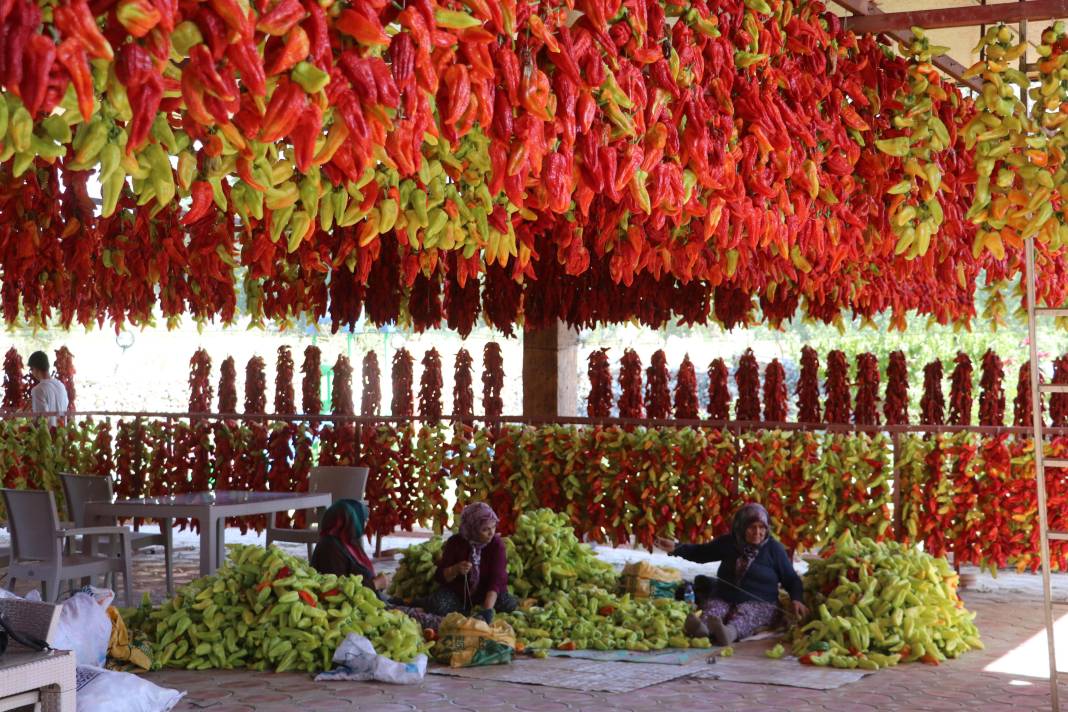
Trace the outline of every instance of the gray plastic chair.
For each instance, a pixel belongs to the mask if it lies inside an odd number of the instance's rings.
[[[99,525],[108,526],[119,526],[118,520],[103,521],[96,519],[92,522],[87,521],[84,512],[85,504],[89,502],[111,501],[113,497],[113,488],[111,478],[106,476],[84,475],[69,473],[60,473],[65,496],[68,513],[75,527],[82,527]],[[173,595],[172,544],[172,531],[161,524],[159,533],[132,531],[130,538],[130,547],[135,552],[151,546],[161,545],[164,551],[166,588],[168,595]]]
[[[342,499],[363,500],[369,472],[368,467],[336,466],[313,467],[309,474],[309,493],[329,492],[332,496],[332,503]],[[318,521],[322,513],[317,508],[312,515],[313,525],[307,528],[297,529],[270,527],[266,530],[266,543],[268,547],[274,542],[306,543],[309,561],[319,537]]]
[[[13,590],[17,579],[24,578],[42,583],[42,598],[52,603],[57,600],[62,582],[122,572],[126,606],[132,606],[130,528],[116,526],[61,528],[53,493],[48,491],[0,489],[7,512],[12,546],[11,561],[8,568],[8,590]],[[114,548],[118,555],[86,553],[68,554],[66,545],[68,538],[82,536],[83,540],[115,536],[119,543]]]

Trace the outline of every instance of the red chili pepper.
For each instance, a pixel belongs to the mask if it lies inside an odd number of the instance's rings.
[[[267,76],[273,76],[288,71],[309,56],[310,46],[309,38],[305,30],[299,26],[295,26],[286,35],[284,44],[272,53],[268,53],[265,63]]]
[[[342,32],[352,37],[362,44],[388,46],[390,41],[377,17],[368,15],[356,8],[349,8],[342,11],[335,21],[335,27]]]
[[[309,592],[305,590],[301,590],[298,594],[300,599],[306,604],[312,607],[317,607],[317,601],[314,595]]]
[[[114,56],[111,45],[101,32],[86,0],[71,0],[67,3],[56,7],[53,11],[53,17],[56,27],[65,39],[77,39],[89,54],[93,58],[112,60]],[[0,8],[0,23],[6,13]],[[7,6],[12,7],[13,3],[8,1]],[[5,4],[0,1],[0,7]]]
[[[56,46],[51,39],[43,35],[35,35],[29,39],[25,51],[25,68],[19,88],[21,92],[21,97],[30,116],[36,116],[44,102],[48,86],[48,80],[56,55]]]
[[[276,87],[267,108],[258,140],[265,143],[270,143],[278,140],[292,131],[301,117],[308,103],[308,97],[300,85],[290,81],[288,77],[282,77]]]
[[[211,184],[206,181],[199,180],[192,183],[190,189],[192,200],[190,209],[180,221],[182,225],[189,225],[199,221],[213,214],[214,200],[214,192]]]
[[[71,38],[63,41],[57,49],[56,58],[67,71],[75,90],[78,101],[79,111],[83,119],[88,122],[93,117],[94,103],[94,97],[93,82],[88,60],[82,41]]]
[[[233,42],[227,48],[226,55],[241,74],[242,81],[254,96],[266,96],[266,78],[263,59],[250,38]],[[295,3],[297,0],[289,0]]]
[[[306,11],[298,0],[279,0],[269,12],[261,15],[256,24],[256,29],[269,35],[276,36],[282,36],[286,34],[299,22],[306,16]]]

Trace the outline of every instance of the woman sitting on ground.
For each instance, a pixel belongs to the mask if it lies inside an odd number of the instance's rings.
[[[503,540],[496,533],[498,517],[486,503],[476,502],[466,506],[461,514],[458,533],[450,537],[445,543],[435,576],[439,587],[429,598],[426,608],[429,613],[443,616],[455,611],[469,616],[476,607],[475,615],[488,623],[492,621],[494,612],[513,612],[517,606],[517,600],[507,591],[508,577],[506,548]]]
[[[364,550],[362,540],[370,509],[365,502],[351,499],[341,499],[329,507],[324,514],[319,529],[320,539],[313,552],[310,562],[320,574],[357,575],[362,576],[363,584],[373,590],[381,597],[389,582],[388,577],[381,574],[376,576],[372,561]]]
[[[802,584],[784,547],[770,533],[770,518],[764,507],[756,503],[748,503],[735,514],[731,534],[722,535],[705,544],[679,544],[669,539],[659,538],[656,545],[673,555],[698,563],[720,562],[715,589],[698,602],[699,614],[691,614],[686,621],[685,632],[692,637],[708,636],[725,646],[750,635],[762,628],[773,627],[781,621],[781,610],[778,604],[780,583],[788,593],[798,616],[807,615],[807,609],[802,601]]]

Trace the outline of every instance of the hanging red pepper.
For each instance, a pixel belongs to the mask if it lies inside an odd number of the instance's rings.
[[[361,415],[366,416],[376,416],[380,414],[381,400],[380,372],[377,355],[374,351],[368,351],[363,359],[362,370]]]
[[[949,424],[954,425],[971,425],[973,374],[973,368],[969,357],[964,352],[958,352],[955,361],[956,365],[951,376],[951,386],[950,401]]]
[[[738,366],[734,376],[738,395],[735,406],[736,419],[740,421],[759,421],[761,414],[759,393],[760,383],[759,366],[752,349],[747,349],[739,359]]]
[[[695,420],[699,418],[699,406],[695,368],[687,353],[679,368],[676,378],[676,384],[674,392],[674,398],[675,418],[682,420]]]
[[[637,353],[631,349],[626,349],[620,363],[619,382],[621,393],[618,403],[619,418],[643,418],[643,407],[641,373],[641,360]]]

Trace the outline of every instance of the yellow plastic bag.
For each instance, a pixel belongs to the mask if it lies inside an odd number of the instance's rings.
[[[116,607],[110,605],[106,611],[112,622],[112,630],[108,648],[108,669],[130,672],[141,672],[151,670],[152,662],[147,645],[132,638],[123,618]]]
[[[438,631],[438,640],[434,648],[435,659],[452,667],[463,667],[510,663],[516,647],[516,637],[511,625],[499,620],[489,624],[479,619],[465,617],[459,613],[451,613],[443,619]]]
[[[682,580],[681,572],[674,568],[654,566],[646,561],[627,563],[622,572],[621,585],[625,593],[630,593],[633,598],[665,597],[672,597],[677,586]]]

